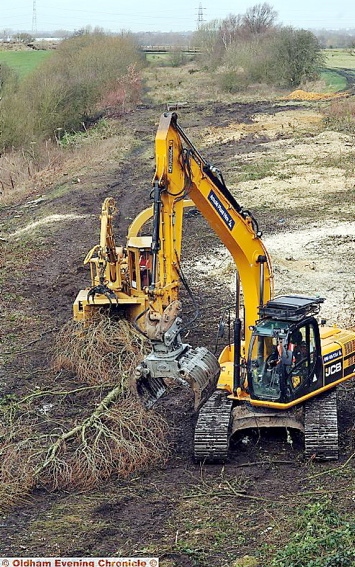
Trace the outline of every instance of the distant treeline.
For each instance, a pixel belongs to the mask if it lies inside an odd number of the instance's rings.
[[[139,45],[147,46],[166,45],[178,47],[194,46],[195,40],[196,31],[172,32],[147,32],[131,33],[132,36]],[[322,29],[307,29],[316,36],[320,44],[321,48],[353,48],[355,45],[355,29],[336,29],[332,30]],[[36,32],[36,39],[42,39],[51,38],[64,39],[84,33],[95,33],[98,31],[108,34],[110,33],[98,28],[93,29],[89,26],[85,27],[74,32],[62,29]],[[28,31],[16,32],[10,29],[5,29],[0,32],[0,41],[17,40],[19,36],[33,38],[32,33]],[[209,27],[211,22],[206,21],[201,25]]]

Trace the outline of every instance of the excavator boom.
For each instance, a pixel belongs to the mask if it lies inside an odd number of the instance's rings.
[[[245,316],[243,333],[248,348],[251,333],[250,328],[258,318],[258,308],[272,298],[273,280],[270,257],[261,239],[261,233],[253,216],[248,210],[244,210],[226,186],[220,171],[205,160],[194,146],[178,123],[176,113],[166,113],[161,116],[156,137],[156,168],[154,180],[160,186],[163,213],[162,238],[167,247],[173,243],[176,232],[171,239],[169,222],[164,222],[179,205],[179,199],[182,195],[191,200],[229,251],[234,260],[244,294]]]

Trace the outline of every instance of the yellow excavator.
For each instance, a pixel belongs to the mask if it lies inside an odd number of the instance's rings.
[[[251,212],[243,208],[227,188],[220,170],[208,163],[196,148],[178,122],[176,112],[166,112],[161,117],[155,141],[156,166],[151,193],[153,204],[138,215],[130,226],[125,247],[117,247],[114,238],[112,221],[115,211],[114,199],[106,199],[102,206],[100,243],[91,250],[84,261],[91,266],[91,287],[80,291],[74,303],[74,319],[85,322],[101,308],[120,313],[151,340],[152,350],[137,369],[137,390],[148,408],[165,392],[170,379],[193,388],[198,415],[194,440],[195,459],[210,462],[227,460],[232,436],[243,429],[267,427],[294,428],[304,433],[306,457],[327,460],[338,459],[338,440],[336,386],[355,376],[355,332],[327,326],[317,318],[324,298],[316,296],[286,295],[274,297],[271,261],[262,241],[258,225]],[[193,348],[181,340],[188,325],[181,321],[180,289],[186,282],[181,266],[182,225],[184,209],[195,205],[233,257],[236,268],[236,289],[232,339],[217,358],[203,346]]]

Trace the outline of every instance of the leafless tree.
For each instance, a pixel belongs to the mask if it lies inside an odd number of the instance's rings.
[[[222,19],[219,29],[219,37],[223,44],[225,49],[234,42],[239,37],[241,33],[242,21],[242,15],[229,14],[223,21]]]
[[[248,9],[242,18],[242,23],[245,29],[249,31],[250,34],[262,34],[264,33],[274,26],[275,21],[277,17],[277,13],[270,4],[266,3],[258,4],[253,6]]]

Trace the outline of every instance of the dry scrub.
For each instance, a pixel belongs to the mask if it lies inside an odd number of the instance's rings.
[[[46,194],[51,187],[58,189],[65,185],[67,191],[71,191],[91,174],[94,169],[96,173],[109,166],[117,167],[132,148],[133,136],[131,132],[124,131],[123,127],[115,120],[105,120],[100,122],[94,127],[80,133],[65,137],[60,143],[48,142],[31,146],[26,149],[5,153],[0,156],[0,206],[20,202],[30,197]]]
[[[2,508],[6,509],[30,492],[36,486],[45,487],[49,490],[63,489],[85,491],[93,488],[114,475],[123,478],[138,470],[143,470],[165,460],[168,452],[168,426],[162,416],[153,411],[146,411],[130,388],[130,380],[134,369],[144,350],[143,342],[125,321],[114,322],[106,317],[93,324],[83,327],[74,322],[69,322],[58,336],[55,361],[56,377],[62,384],[70,376],[73,383],[65,388],[53,385],[53,390],[36,391],[20,399],[15,399],[11,396],[3,398],[0,408],[0,451],[1,459],[0,476],[1,480],[0,499]]]

